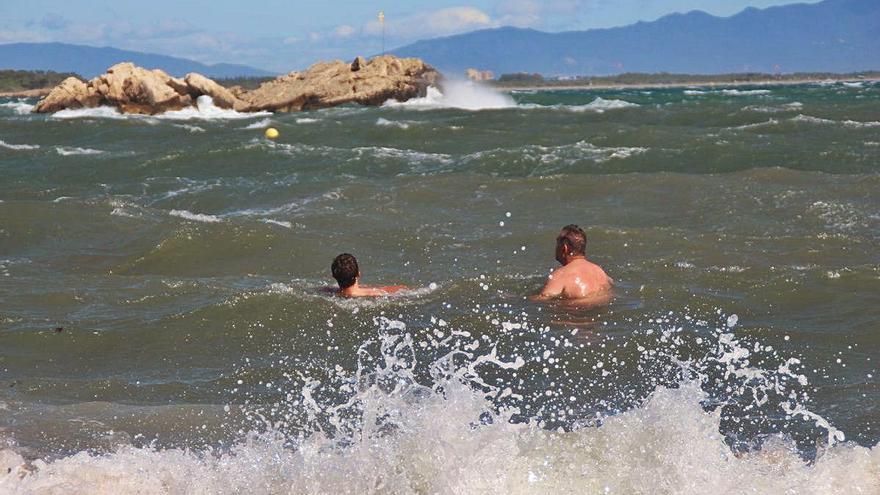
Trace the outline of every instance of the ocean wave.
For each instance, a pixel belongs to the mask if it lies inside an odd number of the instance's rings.
[[[102,154],[105,152],[100,150],[88,148],[74,147],[69,147],[59,146],[54,148],[58,155],[65,156],[90,155]]]
[[[265,218],[260,221],[267,224],[270,224],[280,226],[288,229],[292,229],[293,225],[291,222],[272,219],[268,218]]]
[[[203,128],[198,126],[187,124],[175,124],[174,126],[188,131],[191,133],[203,133],[207,131]]]
[[[835,125],[856,128],[867,128],[880,127],[880,121],[870,121],[866,122],[850,120],[846,120],[840,121],[822,118],[801,114],[789,119],[793,122],[826,125]]]
[[[298,118],[294,121],[298,124],[307,124],[316,123],[320,121],[320,119],[312,118]]]
[[[249,130],[260,129],[268,127],[272,124],[271,120],[269,118],[265,118],[256,122],[254,122],[242,128],[244,130]]]
[[[379,117],[376,122],[376,126],[389,127],[396,127],[402,129],[409,129],[410,126],[410,122],[404,121],[394,121]]]
[[[14,144],[8,143],[0,139],[0,147],[8,149],[20,151],[31,150],[35,150],[40,148],[40,145],[18,144]]]
[[[194,213],[187,210],[178,210],[174,209],[169,212],[169,215],[192,221],[207,223],[217,223],[222,222],[222,219],[218,216],[206,214]]]
[[[450,81],[443,84],[442,90],[432,86],[428,87],[425,97],[414,98],[404,102],[389,100],[384,103],[382,107],[417,110],[456,109],[475,111],[514,108],[517,104],[509,95],[495,91],[485,86],[472,82]]]
[[[154,115],[123,114],[113,107],[104,107],[73,109],[62,110],[53,114],[51,118],[62,119],[100,118],[142,120],[148,122],[165,120],[176,121],[199,120],[234,120],[247,119],[270,116],[271,112],[240,112],[229,109],[223,109],[214,105],[212,98],[205,94],[197,98],[196,106]]]
[[[724,89],[719,92],[726,96],[753,96],[768,95],[772,94],[772,91],[763,89],[751,90]]]
[[[10,102],[0,103],[0,108],[9,108],[13,110],[16,114],[21,115],[25,115],[30,114],[35,106],[22,101],[16,101]]]
[[[604,113],[605,111],[640,107],[638,104],[618,99],[613,99],[607,100],[597,96],[592,102],[582,105],[565,105],[561,104],[555,105],[523,104],[519,105],[519,108],[526,109],[552,109],[573,112],[585,112]]]
[[[643,400],[624,411],[592,414],[566,429],[555,429],[538,417],[522,420],[535,412],[519,405],[522,391],[498,378],[566,366],[566,347],[577,344],[566,336],[554,336],[551,343],[504,356],[495,343],[433,316],[429,327],[416,333],[406,323],[380,316],[374,319],[382,333],[358,347],[356,368],[330,364],[316,367],[313,377],[300,359],[273,354],[272,366],[289,371],[270,383],[259,382],[260,388],[282,391],[280,402],[262,405],[236,388],[231,403],[205,406],[206,414],[245,418],[268,427],[247,433],[228,448],[202,451],[122,445],[105,454],[83,451],[66,457],[29,462],[12,447],[0,448],[0,491],[25,494],[51,492],[62,486],[67,493],[243,493],[259,488],[267,493],[484,493],[789,493],[822,494],[877,493],[880,489],[880,447],[861,447],[844,441],[844,435],[826,420],[798,403],[793,389],[809,386],[799,359],[778,357],[766,370],[754,367],[771,348],[739,341],[731,329],[739,323],[736,315],[723,315],[719,327],[704,334],[708,365],[728,382],[729,403],[707,393],[702,387],[711,379],[698,368],[672,385],[657,384]],[[741,407],[752,416],[772,399],[780,397],[778,420],[783,429],[799,421],[828,432],[812,462],[805,461],[787,435],[768,435],[751,448],[734,452],[726,440],[723,424],[737,418],[730,408]],[[637,369],[644,370],[669,359],[672,366],[697,367],[694,358],[676,361],[672,353],[686,335],[665,317],[652,320],[646,335],[656,334],[657,348],[638,344]],[[551,384],[541,392],[547,404],[558,404],[557,417],[576,415],[578,390],[562,392]],[[625,363],[600,353],[591,370],[606,383],[625,370]],[[492,320],[504,333],[541,333],[524,321]],[[275,294],[298,293],[300,288],[275,283],[268,289]],[[440,358],[427,363],[418,358],[424,349],[436,349]],[[245,364],[238,381],[261,379]],[[307,424],[286,433],[284,425],[301,417]],[[327,319],[329,334],[335,315]]]

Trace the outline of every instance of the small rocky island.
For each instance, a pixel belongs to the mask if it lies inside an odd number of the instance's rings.
[[[210,96],[217,107],[244,112],[268,111],[277,112],[292,112],[331,107],[349,103],[358,103],[364,105],[380,105],[390,99],[403,101],[426,94],[427,87],[437,83],[440,78],[439,72],[419,59],[384,55],[368,60],[358,56],[351,64],[340,61],[320,62],[301,72],[293,72],[264,83],[254,90],[245,90],[239,87],[227,88],[208,78],[197,73],[191,73],[182,79],[173,77],[160,70],[148,70],[129,63],[120,63],[109,68],[106,73],[86,82],[71,76],[54,88],[34,108],[34,113],[53,113],[61,110],[105,106],[115,107],[123,113],[152,115],[193,106],[201,95]]]

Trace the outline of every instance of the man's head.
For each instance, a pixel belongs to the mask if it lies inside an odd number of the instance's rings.
[[[587,242],[586,236],[583,230],[576,225],[571,224],[563,227],[556,241],[556,260],[563,264],[570,258],[574,256],[584,256]]]
[[[356,258],[352,255],[347,253],[339,254],[333,261],[331,268],[332,274],[338,283],[340,289],[345,289],[355,284],[360,275],[359,268]]]

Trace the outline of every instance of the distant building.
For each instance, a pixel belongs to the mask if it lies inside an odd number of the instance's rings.
[[[494,73],[491,71],[482,71],[472,68],[470,68],[465,71],[466,76],[469,80],[476,81],[489,81],[494,79]]]

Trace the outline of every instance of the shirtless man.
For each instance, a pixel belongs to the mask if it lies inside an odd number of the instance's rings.
[[[602,268],[586,260],[585,251],[587,242],[585,232],[576,225],[568,225],[563,227],[556,241],[555,259],[563,266],[555,270],[549,277],[540,294],[533,296],[532,300],[544,300],[558,298],[577,300],[593,303],[601,303],[608,302],[611,297],[611,285],[613,281]]]
[[[360,286],[359,281],[361,275],[356,258],[352,254],[344,253],[339,255],[333,260],[331,268],[332,274],[339,286],[339,290],[335,294],[346,297],[360,297],[381,296],[390,294],[406,288],[404,285],[377,287]]]

